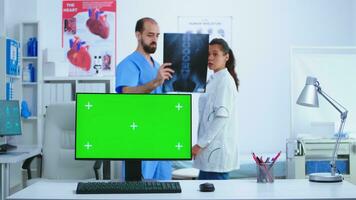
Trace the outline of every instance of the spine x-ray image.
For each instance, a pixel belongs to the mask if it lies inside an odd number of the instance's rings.
[[[174,33],[164,33],[164,63],[169,62],[173,64],[170,66],[175,72],[173,75],[172,79],[168,80],[163,84],[163,88],[164,92],[170,92],[174,91],[179,92],[205,92],[207,71],[209,36],[208,34]]]

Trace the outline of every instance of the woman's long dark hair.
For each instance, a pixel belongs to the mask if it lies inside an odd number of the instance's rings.
[[[226,67],[228,71],[234,79],[237,90],[238,92],[239,84],[239,80],[235,71],[235,58],[233,53],[231,49],[228,45],[226,41],[224,39],[216,38],[212,40],[209,45],[219,45],[224,53],[225,54],[229,53],[229,59],[226,63]]]

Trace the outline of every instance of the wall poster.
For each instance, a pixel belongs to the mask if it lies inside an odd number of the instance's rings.
[[[116,54],[116,0],[63,0],[62,5],[62,47],[66,55],[66,60],[70,63],[69,76],[113,76],[115,72]]]
[[[220,16],[216,17],[204,16],[178,16],[178,31],[182,33],[190,33],[209,34],[209,41],[215,38],[221,38],[225,40],[229,45],[232,49],[232,16]],[[213,74],[212,70],[208,70],[207,77]]]
[[[178,19],[178,28],[179,32],[184,33],[196,33],[209,34],[209,39],[211,40],[215,38],[223,38],[231,47],[232,43],[232,16],[211,17],[209,16],[202,17],[184,16],[179,16]]]

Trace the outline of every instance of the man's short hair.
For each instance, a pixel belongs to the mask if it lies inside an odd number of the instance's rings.
[[[149,21],[155,24],[157,24],[157,23],[154,19],[147,17],[145,17],[140,19],[136,22],[135,31],[136,32],[140,32],[141,34],[144,30],[144,23],[147,21]]]

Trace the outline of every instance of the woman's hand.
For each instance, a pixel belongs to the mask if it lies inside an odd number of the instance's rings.
[[[194,145],[192,149],[192,154],[194,160],[195,158],[195,156],[199,154],[202,148],[197,144],[195,145]]]

